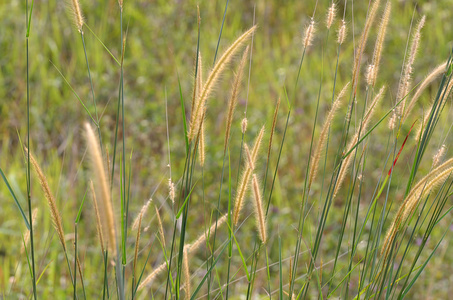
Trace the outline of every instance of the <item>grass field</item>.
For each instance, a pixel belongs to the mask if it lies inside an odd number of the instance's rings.
[[[449,247],[453,229],[451,129],[452,120],[451,89],[453,35],[451,1],[334,1],[335,13],[328,14],[332,1],[158,1],[13,0],[0,4],[0,140],[0,299],[253,299],[372,298],[447,299],[451,293],[452,255]]]

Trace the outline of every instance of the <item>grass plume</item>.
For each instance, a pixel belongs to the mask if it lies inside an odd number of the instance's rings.
[[[263,136],[264,136],[264,125],[260,131],[260,132],[255,140],[255,143],[251,153],[251,161],[245,164],[245,169],[243,173],[236,193],[234,210],[233,217],[233,225],[237,225],[239,218],[243,205],[243,201],[246,193],[248,189],[251,175],[253,171],[251,167],[255,165],[256,160]]]
[[[143,217],[147,211],[152,201],[152,199],[149,199],[142,207],[140,211],[136,217],[132,225],[132,230],[136,230],[138,228],[139,224],[139,219]]]
[[[247,60],[249,49],[250,46],[247,46],[242,56],[242,58],[238,67],[234,81],[232,87],[231,95],[228,104],[228,113],[226,121],[226,127],[224,143],[224,154],[226,151],[227,147],[230,136],[231,127],[236,106],[239,92],[245,67]]]
[[[371,118],[374,112],[377,105],[382,98],[384,94],[385,90],[385,86],[383,86],[373,100],[369,106],[360,125],[357,129],[355,134],[351,139],[346,149],[346,153],[349,153],[349,154],[344,160],[339,172],[338,178],[334,189],[333,198],[336,196],[345,178],[353,157],[352,153],[350,153],[353,148],[357,143],[361,135],[365,134]]]
[[[199,97],[198,103],[195,108],[194,115],[195,113],[195,119],[193,124],[191,124],[190,129],[188,136],[190,141],[194,139],[199,129],[201,123],[201,119],[203,114],[203,110],[206,105],[206,102],[212,92],[214,87],[225,68],[243,44],[249,39],[256,29],[256,25],[255,25],[240,36],[225,52],[219,59],[211,71],[204,85]]]
[[[335,114],[341,105],[342,104],[342,100],[348,88],[350,83],[348,82],[340,92],[332,105],[331,109],[328,114],[321,130],[319,140],[311,160],[310,165],[309,177],[308,186],[309,191],[313,182],[316,177],[320,159],[323,148],[324,149],[328,134],[330,126],[335,115]]]
[[[391,6],[391,2],[387,1],[382,19],[379,28],[378,34],[375,45],[372,61],[368,68],[368,71],[366,77],[368,85],[374,86],[376,82],[378,72],[380,64],[384,42],[386,36],[386,32],[388,24],[390,18]]]
[[[99,206],[101,214],[100,218],[102,224],[103,236],[107,238],[107,246],[109,250],[109,254],[114,258],[116,254],[116,231],[114,215],[111,199],[110,190],[108,184],[102,157],[98,141],[90,124],[85,122],[85,135],[87,142],[89,156],[90,154],[91,162],[90,167],[94,176],[96,199],[99,199]]]
[[[260,188],[256,174],[253,174],[252,182],[254,201],[255,214],[259,236],[263,244],[265,244],[267,240],[267,236],[266,223],[265,217],[263,211],[262,203],[262,199],[261,195]]]
[[[56,201],[51,191],[46,178],[35,158],[30,151],[26,148],[26,152],[30,155],[30,161],[36,174],[38,177],[40,185],[43,191],[49,207],[54,227],[57,232],[57,235],[65,253],[67,250],[61,216],[56,204]]]
[[[99,211],[94,186],[92,181],[90,179],[90,188],[92,195],[92,199],[95,212],[96,224],[97,234],[100,242],[102,253],[105,253],[105,246],[103,234],[102,225]]]

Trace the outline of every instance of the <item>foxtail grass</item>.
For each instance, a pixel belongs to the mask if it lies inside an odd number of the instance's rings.
[[[356,147],[360,137],[366,131],[370,121],[375,111],[377,105],[383,97],[385,90],[385,86],[383,86],[370,104],[359,127],[357,128],[356,132],[352,138],[351,138],[349,143],[346,149],[346,153],[350,153],[344,160],[339,171],[333,194],[333,199],[336,196],[346,176],[348,170],[352,162],[353,156],[351,152],[355,146]]]
[[[199,129],[203,112],[203,108],[206,106],[206,102],[213,90],[213,89],[217,82],[219,77],[223,72],[230,61],[240,48],[249,38],[253,34],[256,29],[256,26],[254,26],[241,35],[225,52],[219,59],[211,71],[204,85],[199,97],[198,104],[195,108],[194,115],[195,113],[195,119],[194,124],[191,124],[190,129],[188,136],[190,141],[194,139]]]
[[[263,244],[265,244],[267,240],[266,220],[263,211],[262,198],[260,188],[256,174],[253,174],[252,178],[252,183],[254,199],[254,204],[256,221],[260,239]]]
[[[160,240],[162,244],[163,249],[167,249],[166,248],[165,236],[162,222],[161,217],[159,211],[159,210],[156,205],[155,207],[156,215],[158,223],[158,228],[159,232]]]
[[[111,256],[115,258],[117,249],[116,242],[116,233],[115,220],[111,198],[110,189],[108,185],[105,169],[98,142],[91,126],[87,123],[85,123],[85,135],[88,147],[88,152],[91,158],[90,167],[94,176],[96,199],[99,199],[103,236],[107,238],[107,247]]]
[[[330,29],[335,19],[336,13],[336,5],[332,0],[332,3],[327,12],[326,19],[326,25],[327,29]]]
[[[235,202],[234,200],[235,205],[233,215],[233,225],[237,225],[243,205],[244,198],[248,189],[250,180],[252,173],[251,166],[254,166],[256,161],[258,152],[261,144],[262,139],[264,135],[264,125],[260,131],[260,132],[255,140],[255,143],[250,156],[251,157],[249,162],[245,164],[244,172],[241,178],[239,185],[238,190],[235,197]]]
[[[417,101],[428,86],[446,70],[447,62],[445,62],[439,65],[427,75],[423,81],[419,84],[417,89],[406,108],[403,115],[402,121],[404,124],[404,122],[414,107],[417,102]]]
[[[352,87],[354,95],[356,94],[357,85],[359,76],[362,58],[363,53],[368,39],[369,32],[374,22],[380,2],[380,0],[375,0],[371,6],[368,15],[366,19],[365,25],[356,50],[354,63],[353,67],[352,82]]]
[[[103,255],[105,252],[105,246],[103,232],[101,219],[97,202],[96,195],[93,183],[90,179],[90,188],[92,196],[93,205],[95,213],[96,223],[96,228],[101,248]]]
[[[310,190],[312,184],[316,177],[319,165],[319,161],[327,139],[330,126],[337,111],[340,107],[344,96],[350,83],[348,82],[338,95],[337,98],[332,105],[331,109],[328,114],[325,121],[320,134],[319,140],[311,160],[311,164],[310,168],[308,186],[308,190]]]
[[[389,128],[392,129],[394,128],[397,120],[402,117],[406,109],[406,101],[410,88],[413,70],[413,64],[414,64],[421,37],[421,30],[424,26],[426,19],[424,15],[419,22],[413,36],[411,45],[409,55],[404,67],[403,73],[400,80],[396,100],[398,101],[403,100],[401,104],[398,106],[389,122]]]
[[[132,225],[132,230],[136,230],[138,227],[140,218],[142,218],[144,216],[148,209],[150,204],[151,204],[152,200],[153,199],[149,199],[142,207],[140,211],[136,217]]]
[[[368,85],[373,86],[375,85],[377,77],[381,59],[386,32],[389,20],[390,20],[391,6],[391,2],[387,1],[383,15],[381,21],[379,28],[378,34],[375,45],[372,61],[368,68],[366,76],[366,80]]]
[[[231,93],[228,104],[228,112],[226,122],[226,126],[224,142],[224,153],[226,152],[228,143],[230,137],[230,133],[234,114],[238,98],[238,96],[243,75],[245,66],[247,61],[249,50],[249,46],[247,46],[242,56],[242,58],[238,67],[234,81],[232,87]]]
[[[50,212],[54,228],[55,228],[58,237],[65,253],[67,252],[67,248],[65,238],[61,215],[57,207],[56,201],[51,191],[48,183],[46,177],[40,167],[33,155],[30,152],[30,160],[34,170],[39,180],[40,185],[44,193]],[[25,149],[27,153],[30,150]]]

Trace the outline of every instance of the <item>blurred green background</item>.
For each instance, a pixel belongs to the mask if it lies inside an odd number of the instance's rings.
[[[315,8],[315,1],[273,1],[230,1],[220,42],[219,54],[242,32],[252,26],[254,16],[259,27],[254,37],[250,79],[245,78],[234,121],[230,148],[233,174],[239,171],[240,125],[248,95],[247,117],[249,125],[245,140],[251,141],[264,123],[269,132],[275,103],[286,87],[290,98],[296,96],[296,106],[290,121],[273,198],[269,223],[270,259],[276,261],[278,252],[272,251],[277,233],[283,234],[284,256],[289,256],[294,247],[299,206],[320,81],[320,123],[330,107],[337,52],[336,35],[340,20],[338,16],[326,41],[325,14],[331,1],[318,1],[314,17],[318,28],[312,47],[307,51],[297,92],[293,88],[300,60],[303,32]],[[143,203],[152,196],[156,205],[163,208],[164,223],[170,224],[171,207],[167,201],[167,180],[169,175],[165,115],[165,96],[167,100],[171,155],[172,178],[176,183],[182,174],[185,155],[178,78],[189,117],[197,41],[197,3],[201,12],[200,44],[205,76],[213,63],[226,1],[164,1],[124,0],[124,30],[127,34],[124,62],[126,127],[126,151],[131,155],[132,174],[130,212],[132,220]],[[30,49],[31,149],[40,162],[58,202],[69,239],[76,213],[87,187],[87,164],[84,160],[86,149],[81,127],[88,116],[58,71],[63,74],[93,114],[93,108],[81,39],[74,25],[67,1],[35,0],[31,22]],[[26,113],[25,6],[23,1],[11,0],[0,3],[0,164],[25,208],[25,167],[18,136],[24,141],[26,136]],[[389,89],[372,123],[390,109],[394,103],[412,18],[416,21],[424,14],[427,19],[414,69],[413,82],[418,83],[433,68],[448,58],[453,39],[452,0],[435,1],[394,1],[377,86],[387,85]],[[210,212],[216,204],[222,162],[225,115],[234,68],[237,63],[232,63],[210,101],[206,122],[206,165],[204,171],[204,200],[201,188],[195,191],[189,224],[208,224]],[[24,225],[3,182],[0,189],[0,295],[28,295],[31,291],[25,256],[20,254]],[[88,28],[83,28],[98,108],[102,116],[100,124],[105,145],[111,154],[115,127],[120,68]],[[34,206],[40,207],[36,243],[39,271],[45,272],[38,286],[44,298],[61,298],[68,294],[69,282],[58,242],[37,180],[33,179],[32,198]],[[119,61],[121,49],[118,3],[113,0],[88,1],[80,0],[86,23]],[[413,298],[442,298],[451,294],[452,255],[446,251],[450,237],[446,237],[445,245],[414,289]],[[361,34],[369,1],[348,1],[345,14],[348,26],[347,40],[340,51],[337,90],[351,79],[354,44]],[[92,298],[97,292],[96,270],[102,265],[98,252],[92,213],[88,202],[80,229],[80,248],[86,275]],[[373,135],[365,174],[364,199],[370,200],[387,155],[386,148],[389,130],[381,125]],[[335,234],[343,212],[342,200],[340,196],[328,222],[323,248],[326,261],[331,260],[336,241]],[[434,84],[424,94],[411,116],[413,120],[420,117],[437,90]],[[153,262],[163,259],[152,229],[142,240],[145,257],[150,244],[155,248]],[[433,150],[443,142],[451,122],[451,109],[447,110],[444,123],[432,142]],[[406,180],[396,176],[391,187],[392,198],[402,200]],[[280,143],[288,105],[282,100],[275,140]],[[411,140],[397,172],[407,176],[409,160],[415,148]],[[363,68],[370,61],[376,35],[374,25],[363,59]],[[244,244],[254,238],[254,224],[250,221],[240,237]],[[342,118],[337,118],[332,129],[333,144],[339,140],[334,133],[341,131]],[[156,229],[154,214],[150,213],[144,225]],[[189,241],[197,236],[199,230],[195,225],[189,232]],[[21,281],[10,284],[15,272],[22,272]],[[275,144],[271,169],[275,168],[277,148]],[[338,15],[344,12],[344,3],[338,2]],[[314,194],[319,195],[321,182],[314,185]],[[119,202],[119,185],[112,197]],[[364,79],[358,98],[364,97]],[[430,169],[429,160],[420,172]],[[129,236],[132,254],[134,236]],[[220,205],[226,211],[226,201]]]

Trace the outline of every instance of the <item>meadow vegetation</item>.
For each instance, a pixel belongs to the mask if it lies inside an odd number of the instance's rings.
[[[346,298],[433,299],[450,297],[453,253],[448,250],[452,231],[453,160],[451,151],[453,51],[450,1],[253,1],[157,1],[13,0],[1,5],[0,116],[0,299],[279,299]]]

